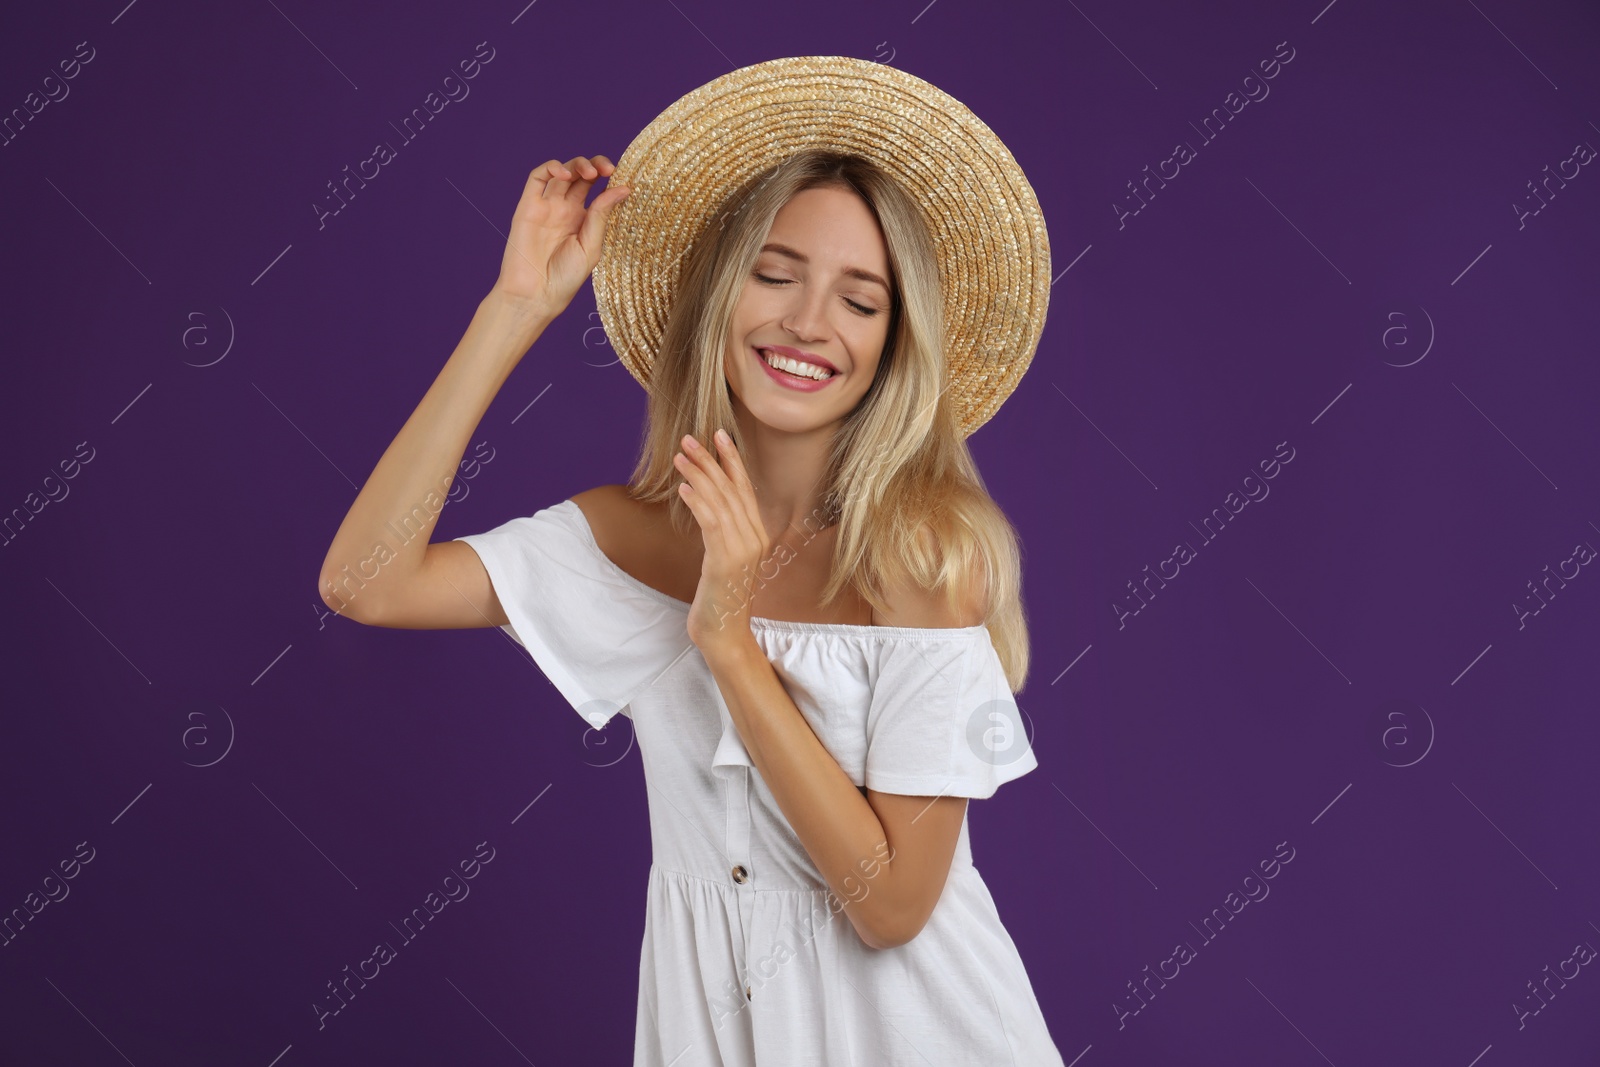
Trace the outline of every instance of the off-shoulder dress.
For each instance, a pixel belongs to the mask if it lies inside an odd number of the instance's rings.
[[[646,779],[652,847],[636,1016],[634,1067],[997,1067],[1062,1065],[1022,961],[972,857],[965,818],[948,879],[925,928],[901,947],[874,950],[862,942],[754,767],[707,664],[685,632],[689,605],[637,580],[603,554],[579,505],[570,499],[485,532],[459,537],[479,555],[510,621],[503,629],[528,652],[559,693],[596,729],[620,714],[631,720]],[[754,619],[750,628],[797,707],[854,785],[882,792],[981,799],[1038,765],[986,627],[935,629]]]

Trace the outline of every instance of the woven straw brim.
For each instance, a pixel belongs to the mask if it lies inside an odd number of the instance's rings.
[[[799,149],[819,147],[861,155],[895,178],[922,207],[938,262],[944,304],[949,396],[964,436],[985,423],[1014,389],[1031,362],[1045,321],[1051,280],[1048,234],[1036,196],[1009,150],[965,105],[928,82],[888,65],[844,56],[780,58],[732,71],[685,95],[650,123],[625,150],[608,181],[633,190],[613,211],[592,282],[604,330],[622,362],[647,389],[685,256],[730,195]]]

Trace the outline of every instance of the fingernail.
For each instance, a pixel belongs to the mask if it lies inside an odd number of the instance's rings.
[[[731,440],[728,434],[723,430],[719,428],[716,432],[717,440],[725,444],[730,444]]]

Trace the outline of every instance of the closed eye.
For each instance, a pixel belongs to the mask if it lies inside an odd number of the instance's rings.
[[[864,306],[848,298],[844,298],[846,304],[858,312],[868,317],[874,316],[879,313],[879,309]],[[792,280],[769,277],[758,272],[753,272],[755,277],[766,283],[775,285],[792,284]]]

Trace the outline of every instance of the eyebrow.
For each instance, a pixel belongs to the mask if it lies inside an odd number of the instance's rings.
[[[843,270],[844,275],[882,286],[886,292],[893,293],[892,287],[878,274],[856,267],[848,267]],[[775,242],[769,242],[761,247],[761,252],[772,252],[795,260],[803,264],[809,264],[809,258],[794,248]]]

